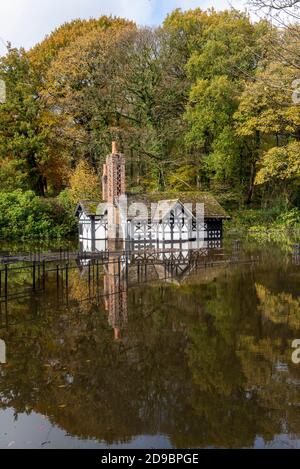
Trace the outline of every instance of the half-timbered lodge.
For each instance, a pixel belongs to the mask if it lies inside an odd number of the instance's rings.
[[[174,195],[161,193],[142,196],[125,193],[125,156],[117,152],[116,143],[113,143],[112,153],[107,156],[103,171],[102,183],[103,201],[82,200],[77,204],[76,215],[79,220],[79,238],[81,249],[85,251],[101,251],[109,248],[109,244],[112,239],[118,239],[130,244],[131,248],[140,247],[173,247],[187,242],[198,248],[201,241],[201,246],[219,247],[223,234],[223,220],[228,219],[228,215],[214,197],[208,194],[181,193],[179,197],[174,197]]]

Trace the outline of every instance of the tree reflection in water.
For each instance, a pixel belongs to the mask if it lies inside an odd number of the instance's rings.
[[[285,434],[292,438],[300,438],[300,367],[291,362],[291,341],[300,337],[299,267],[277,256],[271,263],[212,268],[192,273],[181,281],[172,277],[168,282],[157,280],[162,273],[150,266],[147,273],[149,282],[127,289],[125,279],[120,279],[115,264],[102,270],[98,281],[88,286],[86,265],[70,274],[68,294],[57,298],[54,278],[44,297],[19,300],[9,303],[6,320],[3,305],[1,316],[1,338],[6,342],[7,362],[0,367],[1,409],[13,408],[16,414],[33,411],[47,416],[52,423],[61,427],[70,435],[85,439],[95,439],[109,443],[127,442],[139,435],[167,435],[174,447],[252,447],[258,435],[269,443],[276,435]],[[133,278],[138,274],[133,266],[128,276]]]

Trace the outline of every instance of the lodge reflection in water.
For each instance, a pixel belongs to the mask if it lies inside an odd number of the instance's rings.
[[[136,245],[117,240],[109,240],[109,250],[99,253],[75,252],[59,253],[59,258],[56,253],[45,254],[44,258],[47,262],[38,256],[38,261],[32,261],[32,256],[26,255],[16,255],[5,259],[6,265],[0,269],[0,279],[4,277],[5,283],[0,290],[0,307],[7,317],[8,306],[13,299],[29,296],[33,292],[32,301],[33,305],[37,306],[41,299],[36,294],[47,296],[48,289],[56,291],[56,295],[50,296],[51,301],[56,298],[57,305],[68,301],[73,289],[72,282],[78,283],[76,279],[76,269],[79,273],[79,281],[88,279],[88,298],[85,297],[83,284],[76,292],[77,300],[92,300],[94,296],[104,299],[105,307],[108,312],[109,320],[115,329],[117,338],[119,334],[119,326],[126,321],[126,309],[127,289],[141,283],[162,280],[169,280],[181,281],[199,266],[205,267],[209,263],[228,260],[224,255],[221,242],[210,241],[205,247],[196,248],[196,242],[177,242],[169,243],[158,249],[148,245],[143,248],[140,244]],[[18,266],[14,264],[8,267],[8,259],[13,262],[25,260],[25,265]],[[231,260],[238,263],[238,256],[231,254]],[[28,289],[28,282],[32,287]],[[2,322],[3,313],[0,317]]]
[[[178,282],[182,281],[200,266],[204,267],[208,263],[217,263],[222,260],[225,261],[221,243],[222,242],[207,244],[207,248],[195,249],[195,243],[173,243],[162,249],[141,249],[140,244],[129,251],[127,243],[113,241],[110,245],[111,252],[106,262],[103,267],[103,297],[105,308],[108,314],[108,323],[114,330],[114,336],[116,340],[121,338],[121,330],[127,322],[128,318],[127,306],[128,288],[136,286],[141,283],[161,280]],[[88,277],[91,278],[90,268],[94,268],[95,260],[91,259],[89,260],[83,259],[79,264],[81,270],[89,271]],[[237,251],[234,247],[234,253],[230,258],[237,263],[239,259]]]
[[[189,253],[185,264],[183,256],[176,262],[160,259],[143,265],[142,257],[132,256],[127,263],[119,256],[101,271],[99,282],[90,262],[69,274],[68,306],[61,295],[59,307],[55,308],[55,281],[32,317],[33,300],[9,306],[9,326],[1,330],[1,336],[7,345],[7,365],[1,367],[0,391],[2,408],[13,407],[16,413],[33,410],[49,417],[52,422],[74,437],[97,440],[115,444],[128,442],[138,435],[166,435],[172,446],[180,448],[198,446],[236,447],[253,446],[259,441],[272,444],[280,439],[292,447],[300,434],[300,367],[291,362],[291,342],[300,335],[299,267],[286,259],[279,253],[251,249],[244,257],[261,256],[261,263],[238,263],[230,266],[220,261],[206,268]],[[86,282],[89,271],[96,290]],[[96,287],[103,284],[98,294]],[[245,254],[241,249],[239,259]]]

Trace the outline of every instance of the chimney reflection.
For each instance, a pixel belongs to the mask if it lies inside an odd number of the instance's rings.
[[[6,364],[6,344],[4,340],[0,339],[0,364]]]
[[[114,331],[114,339],[117,341],[121,339],[121,330],[127,322],[127,285],[122,273],[123,269],[122,261],[120,257],[114,257],[108,264],[105,269],[104,282],[104,300],[105,308],[108,313],[108,322]]]

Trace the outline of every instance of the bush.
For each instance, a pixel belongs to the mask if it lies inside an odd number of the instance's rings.
[[[262,225],[262,226],[267,227],[276,220],[281,213],[281,210],[278,206],[273,208],[265,209],[246,209],[235,211],[229,211],[232,218],[231,220],[225,223],[225,227],[230,231],[246,231],[254,227]]]
[[[58,199],[44,199],[35,195],[33,191],[22,192],[21,190],[16,190],[8,193],[4,192],[0,192],[0,237],[5,239],[30,238],[61,238],[75,233],[77,224],[71,210],[67,209]]]
[[[249,236],[257,241],[262,242],[271,241],[281,243],[287,246],[300,241],[300,212],[299,208],[283,209],[277,206],[273,208],[264,210],[260,209],[255,210],[253,209],[244,210],[233,213],[231,213],[233,219],[225,223],[225,228],[227,233],[235,234],[238,233],[244,235]]]

